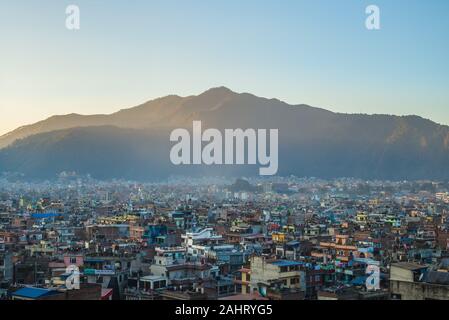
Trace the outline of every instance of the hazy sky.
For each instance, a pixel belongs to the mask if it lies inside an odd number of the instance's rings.
[[[185,95],[197,94],[211,87],[224,85],[238,92],[248,92],[267,97],[275,97],[293,104],[304,103],[340,112],[404,114],[415,114],[449,125],[449,1],[445,0],[326,0],[179,0],[175,1],[159,0],[110,1],[96,0],[0,0],[0,135],[21,125],[34,122],[55,114],[78,113],[109,113],[170,93]],[[81,30],[70,31],[65,28],[65,7],[70,4],[78,4],[81,11]],[[381,12],[381,30],[370,31],[365,28],[365,7],[370,4],[379,5]]]

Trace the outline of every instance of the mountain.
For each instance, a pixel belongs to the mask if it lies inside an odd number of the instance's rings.
[[[170,163],[169,154],[172,144],[169,140],[170,131],[176,128],[186,128],[191,131],[193,120],[201,120],[204,128],[248,128],[279,129],[279,175],[313,176],[326,178],[339,177],[350,177],[392,179],[449,179],[449,127],[415,116],[347,114],[336,113],[305,105],[291,105],[276,99],[266,99],[246,93],[236,93],[224,87],[211,89],[197,96],[181,97],[173,95],[150,101],[136,107],[122,110],[109,115],[94,115],[86,116],[73,114],[53,117],[35,124],[19,128],[0,138],[0,171],[11,171],[24,173],[28,177],[44,178],[53,177],[61,171],[75,171],[81,173],[88,173],[97,178],[125,178],[145,180],[163,177],[172,174],[250,175],[257,174],[259,166],[175,166]]]
[[[81,127],[104,126],[115,126],[121,128],[127,128],[140,129],[172,127],[180,126],[184,125],[189,118],[196,113],[213,109],[218,107],[223,103],[236,96],[231,90],[222,87],[209,90],[198,96],[193,96],[184,98],[174,95],[172,95],[149,101],[143,104],[129,109],[125,109],[109,115],[84,115],[74,114],[53,116],[45,120],[29,125],[20,127],[17,129],[0,137],[0,149],[12,144],[13,142],[36,134],[71,128]]]

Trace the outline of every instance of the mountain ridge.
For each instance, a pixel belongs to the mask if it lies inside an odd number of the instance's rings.
[[[161,117],[157,120],[163,123],[172,115],[186,105],[187,111],[191,110],[193,106],[189,106],[189,102],[197,97],[200,101],[206,97],[208,103],[211,95],[216,99],[227,95],[232,97],[239,94],[225,87],[216,87],[208,90],[196,96],[192,95],[183,97],[173,94],[153,99],[133,107],[119,110],[109,114],[96,114],[88,115],[73,113],[62,115],[54,115],[32,124],[21,126],[12,131],[0,136],[0,149],[5,147],[17,140],[36,134],[56,130],[84,126],[116,125],[119,127],[136,127],[145,128],[144,124],[133,126],[120,123],[120,118],[122,115],[127,116],[130,114],[135,114],[140,117],[139,112],[146,114],[150,111],[164,114],[165,118]],[[211,106],[209,102],[208,108],[218,107],[217,102]],[[251,95],[252,97],[259,98],[248,93],[241,93],[241,95]],[[167,105],[173,107],[168,110],[163,110]],[[271,100],[287,104],[277,99],[269,99]],[[297,106],[310,106],[302,104]],[[144,118],[145,121],[152,120]],[[196,99],[194,103],[199,102]],[[169,123],[174,121],[167,121]]]
[[[133,107],[122,109],[109,114],[93,114],[87,115],[75,113],[60,115],[54,115],[32,124],[21,126],[5,134],[0,136],[0,149],[5,147],[11,144],[18,139],[22,139],[35,134],[57,130],[78,127],[94,126],[113,125],[125,128],[144,128],[159,121],[163,127],[171,123],[175,125],[174,121],[167,120],[175,113],[181,111],[193,113],[200,111],[205,111],[219,107],[220,105],[216,103],[211,105],[206,103],[207,107],[199,110],[194,109],[188,102],[192,101],[196,103],[205,97],[209,103],[211,96],[223,103],[223,98],[227,100],[237,96],[248,96],[255,99],[259,99],[290,107],[303,108],[309,108],[333,114],[344,115],[393,116],[388,114],[371,114],[353,113],[355,114],[333,112],[323,108],[315,107],[305,104],[290,104],[275,98],[267,98],[259,97],[250,93],[237,93],[224,86],[209,89],[197,96],[193,95],[183,97],[178,95],[173,94],[149,100],[139,105]],[[128,119],[121,119],[122,116],[126,117],[133,114],[138,118],[142,117],[140,113],[146,114],[150,111],[156,113],[161,113],[166,116],[154,119],[142,118],[140,123],[132,124],[127,124]],[[398,117],[416,117],[436,124],[441,125],[433,121],[414,115],[395,116]],[[167,105],[173,107],[168,110],[163,110]],[[181,108],[187,106],[187,110]],[[179,123],[179,125],[185,125],[185,123]]]
[[[252,166],[175,167],[169,163],[170,131],[177,127],[190,129],[194,120],[201,120],[204,128],[248,128],[279,129],[279,175],[293,174],[301,176],[334,177],[393,178],[397,179],[420,178],[449,178],[449,135],[449,127],[418,116],[375,115],[338,113],[305,105],[291,105],[277,99],[262,98],[248,93],[236,93],[225,87],[211,88],[197,96],[182,97],[173,95],[151,100],[129,109],[123,109],[108,115],[85,115],[71,114],[51,117],[0,138],[0,171],[22,172],[28,176],[53,177],[60,171],[73,171],[88,173],[103,179],[114,177],[145,179],[173,174],[255,174]]]

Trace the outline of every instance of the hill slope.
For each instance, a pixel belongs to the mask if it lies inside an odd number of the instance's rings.
[[[170,96],[154,100],[137,107],[123,110],[110,115],[81,116],[77,115],[56,116],[35,124],[20,128],[0,138],[0,145],[5,146],[0,151],[0,171],[15,171],[24,173],[30,177],[47,178],[65,170],[89,173],[98,178],[129,178],[141,180],[164,177],[170,174],[257,174],[258,166],[190,166],[176,167],[170,164],[169,157],[170,144],[169,135],[173,128],[184,127],[191,130],[192,120],[202,120],[203,127],[226,128],[279,128],[279,175],[315,176],[327,178],[346,176],[366,178],[393,179],[449,179],[449,128],[416,116],[363,115],[340,114],[304,105],[292,106],[278,100],[261,98],[250,94],[237,94],[225,88],[214,88],[198,96],[184,97]]]

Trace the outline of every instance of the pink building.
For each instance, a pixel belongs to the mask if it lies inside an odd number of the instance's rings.
[[[79,255],[73,254],[75,255],[65,255],[64,258],[64,263],[67,268],[70,265],[75,265],[78,267],[83,266],[84,264],[84,260],[83,255]]]

